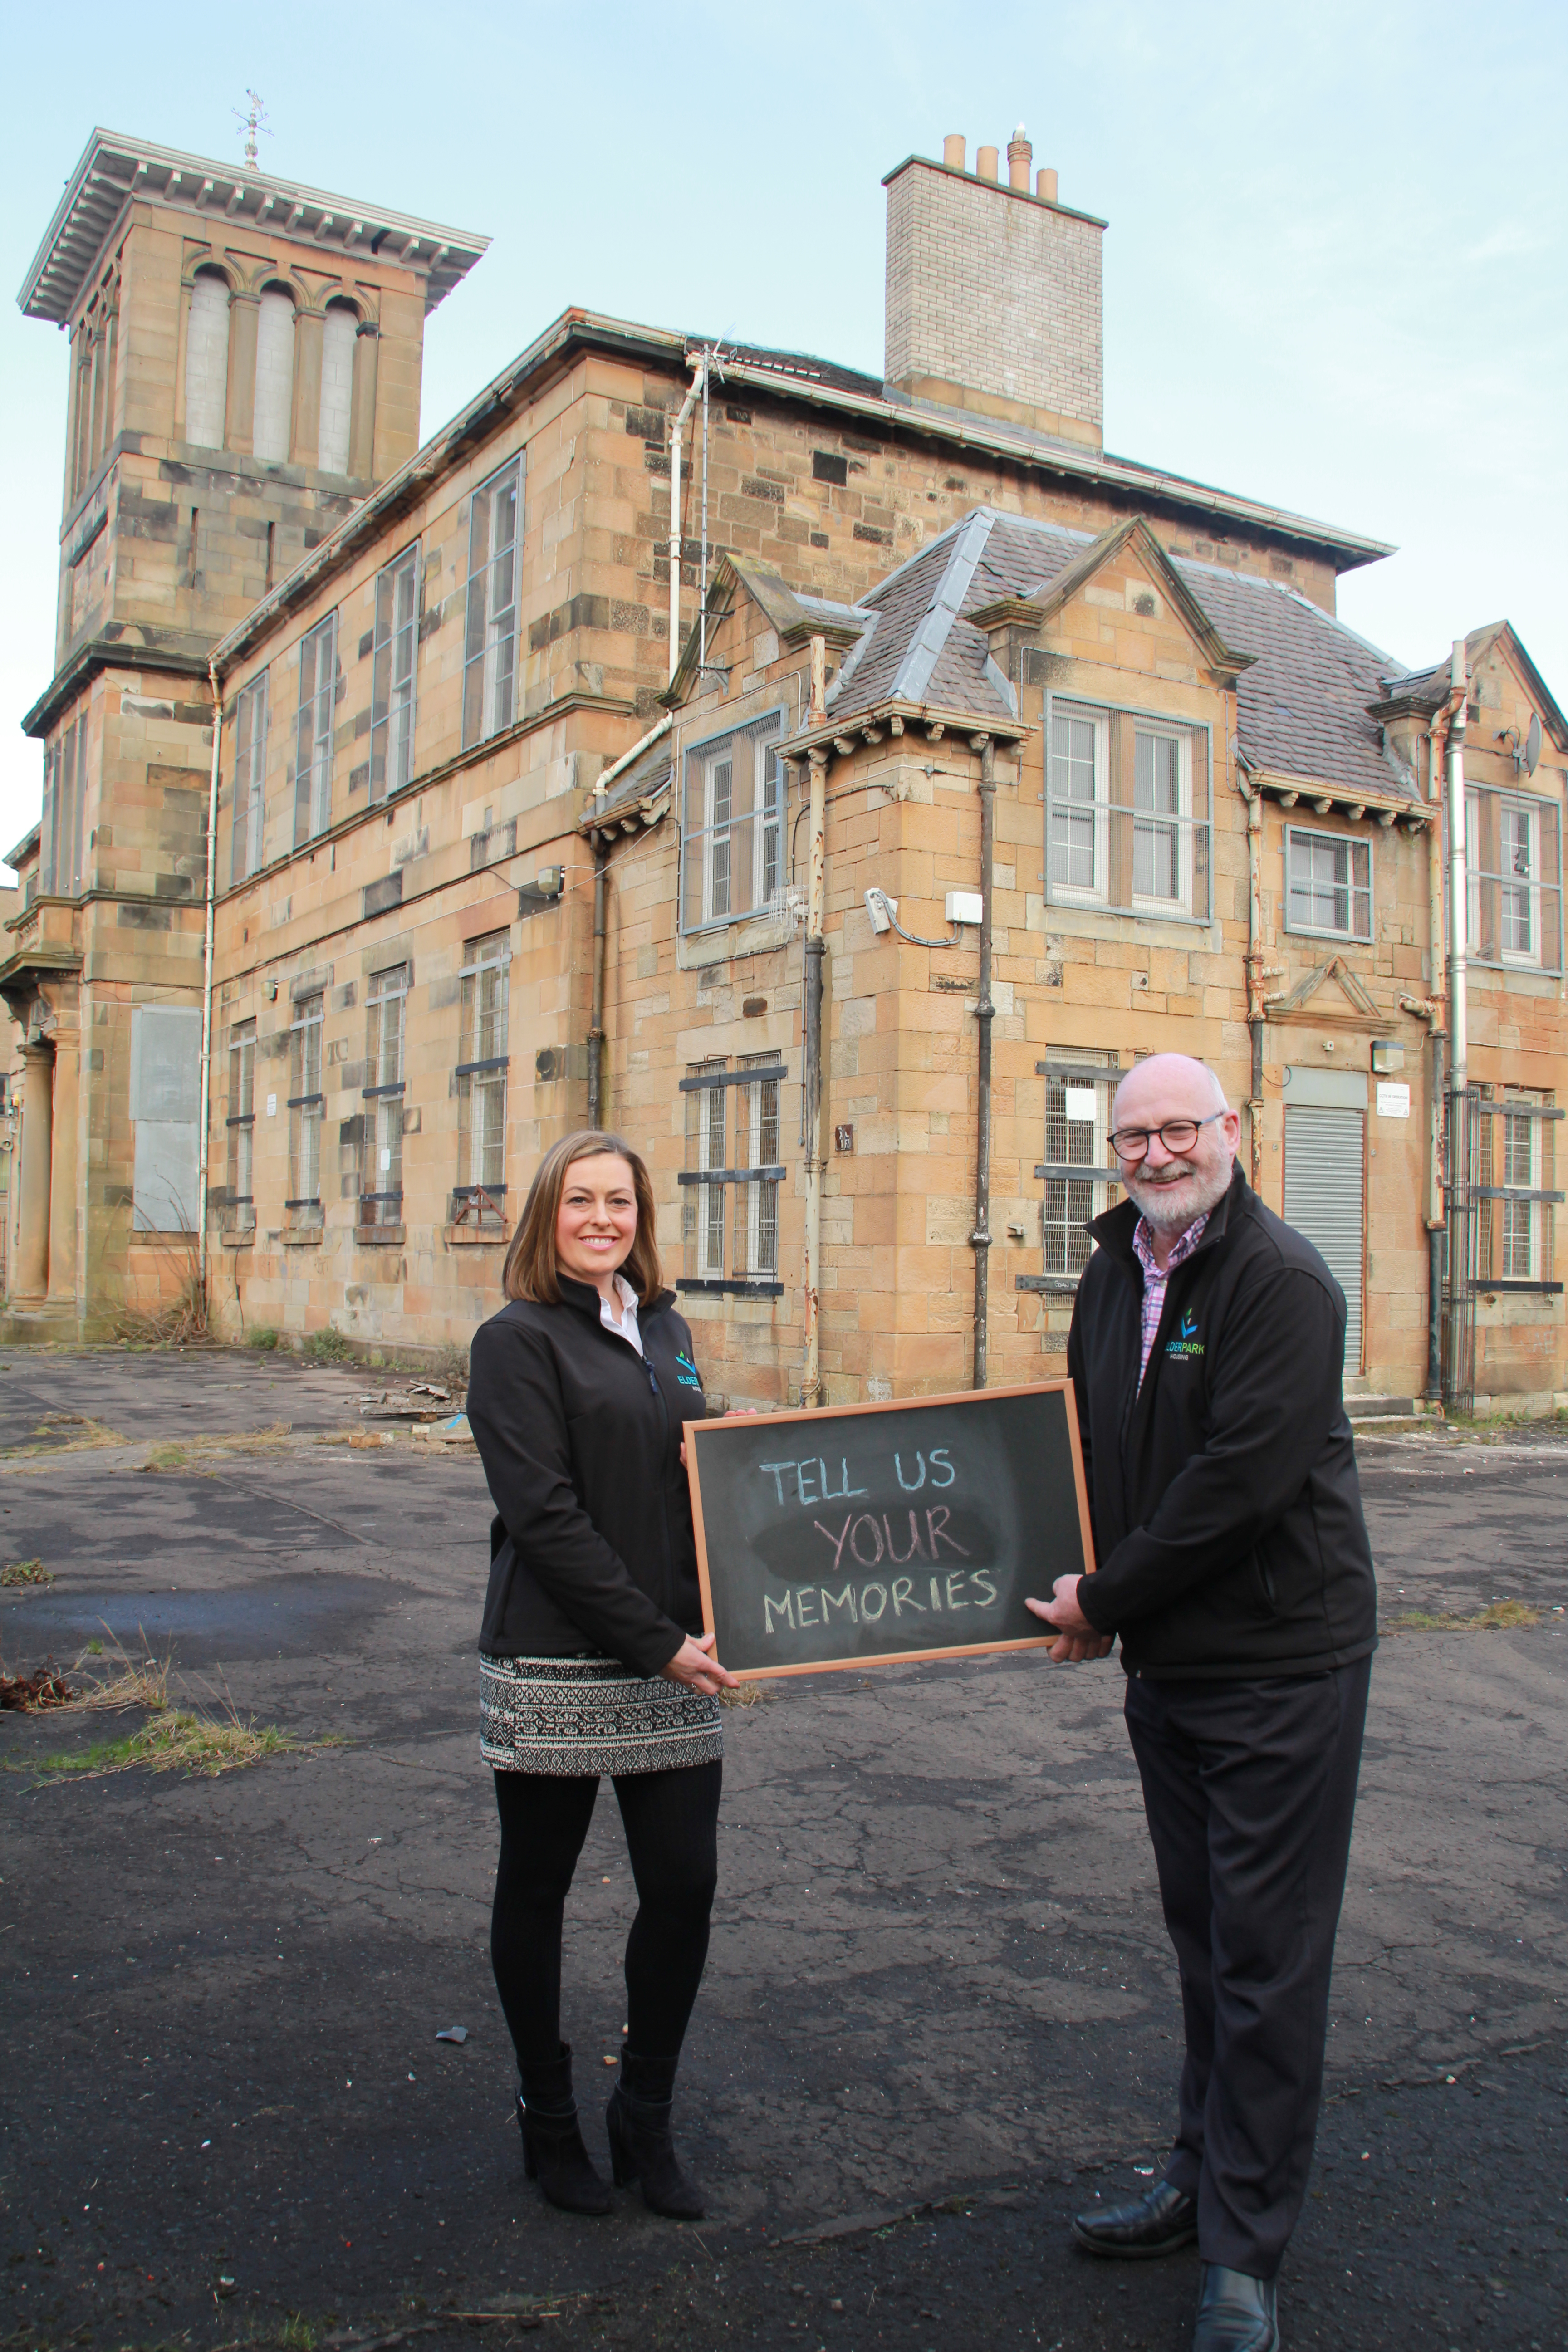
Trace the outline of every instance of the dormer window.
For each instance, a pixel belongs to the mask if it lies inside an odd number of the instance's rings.
[[[1051,698],[1047,723],[1047,887],[1050,899],[1145,916],[1207,920],[1209,906],[1209,786],[1207,730],[1145,713],[1071,704]]]
[[[782,778],[776,747],[784,714],[776,710],[742,728],[688,750],[685,756],[682,879],[682,926],[687,932],[759,914],[776,902],[782,892]]]

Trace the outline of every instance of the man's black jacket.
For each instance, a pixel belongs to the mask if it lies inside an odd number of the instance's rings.
[[[491,1655],[551,1657],[594,1654],[615,1657],[645,1677],[658,1673],[701,1624],[700,1595],[688,1485],[679,1459],[683,1420],[702,1420],[706,1411],[689,1328],[666,1291],[638,1314],[644,1355],[602,1325],[596,1289],[562,1276],[560,1306],[514,1300],[481,1327],[472,1341],[468,1412],[497,1512],[491,1529],[491,1567],[479,1647]]]
[[[1119,1633],[1127,1673],[1158,1678],[1247,1678],[1312,1674],[1356,1661],[1375,1647],[1375,1584],[1342,1383],[1346,1308],[1343,1295],[1312,1244],[1263,1205],[1237,1170],[1191,1257],[1172,1272],[1146,1376],[1139,1388],[1142,1273],[1131,1242],[1141,1212],[1127,1200],[1091,1224],[1099,1245],[1081,1276],[1068,1343],[1099,1568],[1079,1586],[1079,1606],[1099,1632]]]

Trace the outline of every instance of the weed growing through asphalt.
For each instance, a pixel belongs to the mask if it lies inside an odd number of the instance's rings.
[[[280,1345],[280,1334],[275,1327],[257,1326],[250,1328],[247,1335],[246,1344],[252,1349],[262,1352],[275,1352]]]
[[[1541,1610],[1513,1599],[1492,1603],[1469,1616],[1448,1612],[1409,1611],[1384,1622],[1384,1632],[1420,1630],[1500,1630],[1532,1626],[1540,1623]]]
[[[49,1587],[56,1581],[53,1572],[44,1568],[39,1559],[10,1563],[0,1570],[0,1587]]]
[[[304,1341],[301,1352],[308,1360],[320,1363],[342,1363],[351,1360],[353,1351],[347,1340],[340,1331],[329,1327],[311,1334]]]
[[[116,1740],[98,1742],[85,1749],[47,1757],[6,1769],[32,1770],[42,1780],[64,1778],[94,1778],[143,1765],[156,1771],[178,1770],[210,1777],[299,1748],[302,1744],[271,1725],[258,1727],[236,1715],[227,1720],[203,1717],[185,1710],[172,1708],[135,1732]]]
[[[127,1441],[118,1433],[87,1416],[59,1413],[47,1414],[35,1432],[33,1443],[5,1449],[0,1459],[17,1460],[125,1444]]]
[[[153,1445],[137,1469],[144,1473],[188,1472],[196,1475],[216,1475],[209,1465],[213,1455],[230,1453],[251,1454],[272,1452],[287,1447],[292,1424],[278,1423],[254,1432],[195,1433],[179,1440]]]

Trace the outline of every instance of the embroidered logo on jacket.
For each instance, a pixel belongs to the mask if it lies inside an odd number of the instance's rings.
[[[677,1384],[692,1388],[700,1391],[701,1381],[695,1362],[683,1351],[678,1350],[676,1355]]]
[[[1205,1352],[1204,1342],[1198,1338],[1195,1318],[1189,1309],[1184,1315],[1178,1330],[1167,1342],[1165,1352],[1167,1356],[1186,1359],[1201,1358]]]

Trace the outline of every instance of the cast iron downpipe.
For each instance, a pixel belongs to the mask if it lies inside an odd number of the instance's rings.
[[[971,739],[981,754],[980,796],[981,814],[980,873],[982,907],[979,946],[980,961],[976,1018],[978,1026],[977,1120],[974,1225],[969,1240],[974,1252],[974,1279],[973,1387],[982,1391],[987,1384],[988,1297],[988,1253],[993,1239],[989,1228],[992,1074],[992,1025],[995,1010],[991,999],[993,885],[995,785],[994,746],[989,735]]]
[[[1468,892],[1465,791],[1463,759],[1468,697],[1465,641],[1457,640],[1452,653],[1451,694],[1454,709],[1448,730],[1447,766],[1447,809],[1449,852],[1449,1003],[1447,1268],[1447,1336],[1446,1402],[1457,1401],[1468,1386],[1460,1359],[1468,1323],[1469,1190],[1466,1096],[1468,1085]]]
[[[800,1401],[802,1408],[816,1407],[823,1401],[820,1366],[821,1200],[825,1163],[822,1152],[822,1037],[825,944],[825,863],[826,747],[813,746],[809,752],[808,878],[804,981],[803,1119],[805,1155],[805,1276],[804,1307],[804,1360]]]
[[[208,673],[213,711],[213,741],[208,798],[205,900],[204,962],[198,1150],[198,1277],[204,1316],[207,1297],[210,1079],[215,947],[216,824],[219,783],[222,724],[222,698],[216,660],[209,659]]]
[[[608,846],[596,834],[594,837],[594,911],[591,1023],[588,1034],[587,1111],[589,1128],[598,1130],[602,1124],[603,1067],[606,939],[606,897]]]

